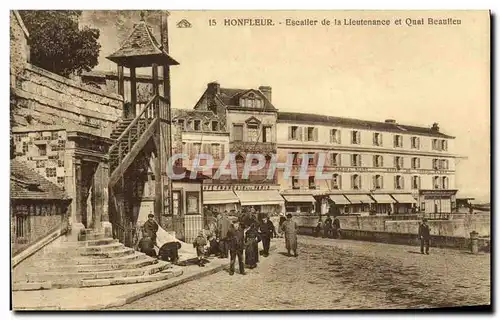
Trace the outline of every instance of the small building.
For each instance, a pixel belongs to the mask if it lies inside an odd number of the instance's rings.
[[[19,160],[11,159],[10,194],[11,236],[12,255],[16,255],[31,245],[35,243],[56,230],[66,228],[68,224],[70,204],[71,200],[63,190],[58,186],[37,173]]]

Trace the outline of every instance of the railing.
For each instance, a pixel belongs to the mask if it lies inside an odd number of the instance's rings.
[[[156,117],[168,116],[168,108],[168,100],[162,97],[157,95],[150,100],[139,112],[138,114],[117,139],[115,144],[110,148],[109,153],[112,154],[116,152],[118,156],[110,158],[110,166],[111,172],[120,165],[123,159],[131,149],[137,140],[147,129]]]
[[[234,141],[230,143],[230,152],[234,152],[255,153],[275,153],[277,148],[276,143],[268,142],[250,142],[238,141]]]

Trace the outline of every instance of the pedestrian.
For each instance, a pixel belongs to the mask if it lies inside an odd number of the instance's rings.
[[[264,216],[262,221],[260,224],[259,228],[259,232],[263,245],[263,256],[266,257],[269,255],[270,242],[272,238],[277,236],[276,231],[274,224],[270,221],[268,216]]]
[[[320,216],[317,224],[314,231],[314,236],[317,237],[321,234],[321,231],[323,224],[321,217],[322,216]]]
[[[288,256],[291,256],[291,251],[295,252],[294,253],[295,258],[296,257],[298,256],[297,251],[297,233],[298,227],[295,221],[292,220],[292,214],[288,212],[286,221],[284,221],[281,227],[285,235],[285,240],[286,248],[288,252]]]
[[[243,256],[245,238],[244,231],[238,222],[236,222],[229,228],[228,235],[228,244],[230,256],[230,269],[229,274],[234,276],[236,258],[238,258],[239,270],[240,274],[245,275]]]
[[[142,233],[142,237],[139,241],[137,245],[139,251],[151,257],[156,258],[156,252],[154,248],[155,245],[150,236],[144,229]]]
[[[198,263],[199,267],[203,267],[205,266],[203,262],[204,260],[205,248],[207,244],[207,241],[204,235],[204,233],[201,229],[198,234],[193,243],[193,247],[196,248]]]
[[[332,220],[330,216],[331,215],[327,215],[327,218],[325,219],[324,236],[324,237],[329,238],[331,237],[332,233]]]
[[[258,232],[256,224],[253,224],[245,230],[245,264],[248,268],[252,269],[256,267],[259,260],[258,244],[261,240],[260,236]]]
[[[341,229],[340,225],[340,221],[337,216],[334,216],[333,224],[332,227],[333,231],[332,233],[334,238],[336,239],[340,237],[340,229]]]
[[[144,224],[143,226],[143,230],[146,232],[153,242],[154,245],[156,245],[156,242],[157,232],[159,228],[158,223],[155,221],[154,216],[153,214],[148,214],[148,219]]]
[[[221,216],[218,222],[218,227],[217,225],[218,233],[219,244],[220,254],[219,258],[227,258],[228,256],[228,239],[227,239],[229,227],[231,223],[228,218],[227,215],[227,210],[225,210],[223,214]]]
[[[280,238],[283,238],[284,234],[284,233],[281,227],[282,227],[282,225],[286,220],[284,213],[280,213],[279,225],[278,229],[280,233]]]
[[[421,254],[424,254],[424,245],[425,247],[425,254],[429,254],[430,238],[430,228],[427,223],[427,219],[425,217],[419,227],[418,236],[419,234],[420,242],[421,246],[420,247]]]
[[[168,242],[163,245],[159,250],[159,251],[158,255],[160,259],[164,261],[168,261],[176,265],[179,260],[178,250],[181,248],[181,243],[176,241],[171,241],[173,242]]]

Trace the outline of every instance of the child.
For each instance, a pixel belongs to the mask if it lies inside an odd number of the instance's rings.
[[[204,256],[205,246],[207,245],[207,241],[204,235],[204,231],[200,231],[193,243],[193,247],[195,247],[197,252],[198,261],[198,265],[201,267],[205,266],[203,262]]]
[[[139,241],[137,246],[140,251],[151,257],[156,258],[156,252],[154,248],[154,243],[151,238],[148,234],[147,232],[143,231],[143,235],[141,239]]]

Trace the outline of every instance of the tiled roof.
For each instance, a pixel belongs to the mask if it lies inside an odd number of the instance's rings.
[[[117,51],[107,57],[114,62],[122,61],[126,58],[150,56],[164,56],[170,65],[177,65],[178,63],[166,53],[154,37],[150,28],[145,21],[141,21],[140,23],[136,24],[130,36]]]
[[[10,195],[11,199],[24,199],[47,200],[58,200],[69,199],[69,198],[62,189],[39,174],[20,161],[15,159],[10,162],[11,167],[10,188]]]
[[[444,138],[455,138],[453,137],[440,132],[432,130],[431,127],[422,127],[393,123],[370,121],[356,119],[305,113],[285,112],[278,112],[278,122],[289,122],[309,124],[322,124],[326,125],[373,130],[386,131],[407,134],[427,135]]]
[[[217,117],[212,111],[204,110],[184,109],[172,109],[172,118],[182,117],[180,118],[189,117],[196,117],[198,118],[203,117],[211,119],[212,118],[217,118]]]
[[[258,92],[261,90],[255,89],[247,89],[225,88],[220,88],[220,93],[218,97],[226,106],[239,108],[244,109],[256,110],[252,108],[248,108],[240,107],[239,104],[240,104],[239,99],[243,94],[251,90]],[[276,109],[271,102],[266,99],[264,99],[265,102],[264,109],[270,111],[276,111]],[[265,96],[261,93],[264,98]]]

